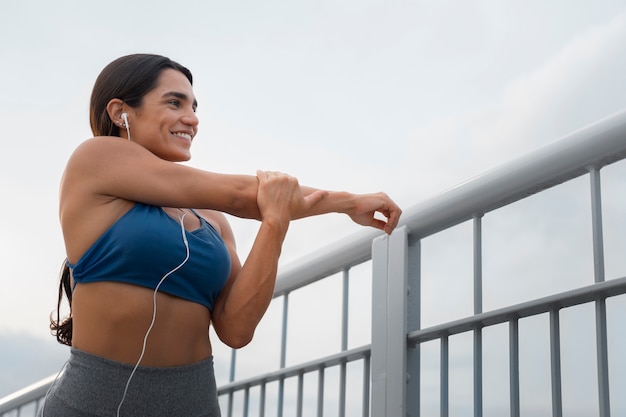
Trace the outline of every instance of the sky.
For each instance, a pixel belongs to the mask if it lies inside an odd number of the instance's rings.
[[[0,259],[5,268],[0,304],[0,397],[58,371],[68,353],[48,335],[48,316],[55,309],[59,268],[65,256],[57,214],[58,183],[68,156],[80,142],[90,137],[87,100],[98,72],[113,59],[129,53],[146,52],[166,55],[192,70],[200,124],[189,165],[218,172],[254,174],[257,169],[281,170],[297,177],[301,183],[321,188],[357,192],[387,191],[404,210],[467,180],[626,107],[626,1],[609,0],[510,1],[506,0],[430,1],[371,0],[231,1],[113,1],[103,2],[25,0],[0,4],[0,120],[5,132],[0,168],[0,188],[4,201],[0,223]],[[285,265],[359,229],[340,214],[298,221],[291,225],[280,264]],[[616,196],[609,203],[611,227],[607,234],[607,273],[613,277],[626,275],[626,268],[617,253],[626,246],[619,233],[625,200]],[[498,261],[488,265],[486,278],[493,289],[486,306],[513,301],[520,292],[489,278],[518,264],[532,272],[523,259],[513,258],[506,267]],[[231,218],[241,257],[245,258],[258,226],[255,222]],[[435,323],[457,313],[425,305],[425,321]],[[551,204],[533,199],[516,212],[520,222],[532,220],[533,204]],[[625,183],[626,171],[618,165],[608,180],[617,189]],[[522,236],[541,255],[546,236]],[[509,228],[504,214],[485,223],[494,228]],[[443,290],[435,279],[424,283],[426,290],[442,296]],[[496,249],[506,239],[496,233],[487,243]],[[567,251],[554,241],[550,247],[566,259]],[[560,282],[539,283],[555,291],[565,287]],[[546,221],[541,230],[548,236],[556,223]],[[433,239],[433,253],[438,254],[437,239]],[[587,187],[576,181],[571,189]],[[558,226],[568,231],[568,221]]]

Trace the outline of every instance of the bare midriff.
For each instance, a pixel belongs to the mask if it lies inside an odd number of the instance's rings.
[[[113,282],[98,282],[77,285],[73,294],[72,309],[73,325],[72,346],[80,350],[123,363],[136,364],[140,358],[145,336],[152,322],[154,290],[129,284]],[[152,367],[167,367],[189,365],[209,358],[212,354],[208,331],[211,319],[210,312],[205,306],[159,292],[156,297],[156,319],[147,339],[146,349],[140,365]]]

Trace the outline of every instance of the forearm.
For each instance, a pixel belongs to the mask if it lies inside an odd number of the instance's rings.
[[[356,202],[355,195],[348,192],[338,191],[329,191],[326,197],[325,197],[305,212],[294,218],[295,219],[330,213],[348,213],[354,210]],[[318,190],[314,188],[306,186],[300,186],[302,193],[306,196]]]
[[[237,348],[245,346],[251,340],[257,326],[271,302],[274,290],[279,258],[283,241],[287,230],[287,226],[281,226],[266,222],[262,222],[255,241],[245,262],[234,278],[232,282],[221,294],[213,313],[213,325],[218,335],[223,342],[232,347]]]
[[[354,194],[347,192],[327,192],[326,196],[317,203],[298,215],[293,217],[294,219],[333,212],[346,214],[356,223],[360,225],[374,227],[384,231],[390,234],[398,224],[402,211],[399,206],[384,193],[381,192],[368,194]],[[318,190],[308,187],[301,187],[301,192],[306,195],[316,192]],[[375,217],[379,213],[384,219]]]
[[[229,175],[225,187],[224,194],[232,196],[225,203],[227,204],[221,210],[218,208],[217,210],[227,213],[237,217],[243,218],[260,220],[261,216],[257,202],[258,184],[256,177],[247,175]],[[212,206],[206,208],[215,209]]]

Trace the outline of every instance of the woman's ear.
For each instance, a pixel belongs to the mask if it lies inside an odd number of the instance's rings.
[[[121,116],[124,111],[124,103],[121,99],[115,98],[109,101],[106,107],[107,112],[111,120],[114,124],[119,125],[124,122]]]

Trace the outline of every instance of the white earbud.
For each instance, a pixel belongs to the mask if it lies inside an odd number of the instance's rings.
[[[124,124],[122,126],[126,128],[127,132],[128,140],[130,141],[131,139],[129,126],[128,117],[126,112],[124,112],[121,114],[121,118],[124,120]]]

